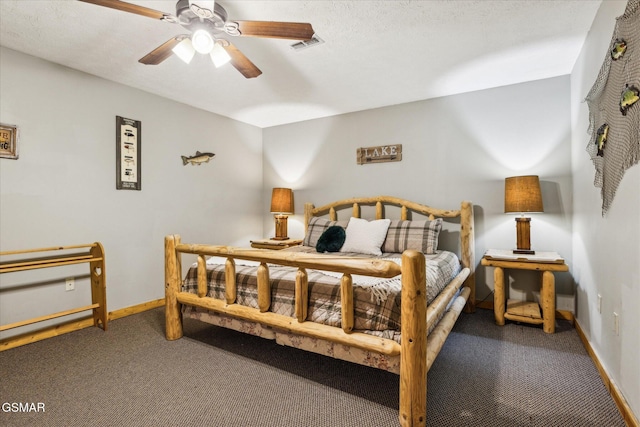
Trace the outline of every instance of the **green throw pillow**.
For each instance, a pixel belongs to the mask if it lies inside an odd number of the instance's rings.
[[[346,233],[344,228],[336,225],[337,226],[331,226],[325,230],[319,238],[316,247],[317,252],[339,252],[344,243],[346,238]]]

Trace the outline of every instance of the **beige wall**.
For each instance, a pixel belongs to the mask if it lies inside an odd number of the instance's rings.
[[[638,318],[640,311],[640,165],[635,165],[626,172],[621,182],[612,205],[606,216],[602,218],[600,190],[593,185],[595,170],[585,148],[589,142],[588,127],[588,107],[583,101],[595,80],[608,49],[613,33],[616,18],[624,12],[626,1],[603,1],[571,76],[572,124],[572,152],[574,209],[573,222],[574,227],[573,242],[574,264],[573,272],[578,286],[577,299],[577,320],[609,375],[625,397],[637,417],[640,417],[640,333]],[[614,312],[619,313],[620,331],[618,335],[614,331]],[[598,312],[598,294],[602,295],[602,310]]]
[[[262,131],[257,128],[10,50],[0,48],[0,122],[20,126],[19,160],[0,159],[0,251],[101,242],[106,250],[108,310],[113,310],[164,297],[163,236],[172,233],[180,233],[186,241],[215,242],[229,244],[248,244],[249,239],[262,236]],[[88,266],[74,268],[48,269],[32,272],[0,275],[0,323],[4,324],[88,304]],[[142,191],[119,191],[115,189],[115,119],[117,115],[142,121]],[[208,165],[183,167],[180,155],[194,155],[196,150],[213,152],[217,155]],[[64,278],[77,276],[75,292],[64,292]],[[31,282],[41,283],[35,287],[19,286]]]
[[[545,213],[532,215],[532,246],[537,250],[556,250],[572,265],[571,232],[571,159],[569,77],[565,76],[488,90],[382,108],[264,129],[264,211],[268,212],[269,191],[276,186],[289,186],[294,189],[296,215],[289,220],[290,236],[303,236],[303,204],[309,200],[318,206],[342,198],[387,194],[405,198],[441,208],[456,209],[462,199],[474,201],[477,263],[487,248],[512,248],[516,241],[514,216],[503,214],[504,178],[515,175],[536,174],[541,178]],[[356,165],[356,148],[401,143],[404,157],[400,162],[363,165]],[[511,273],[511,295],[517,298],[538,298],[537,277],[527,272]],[[574,311],[574,284],[570,273],[558,274],[558,308]],[[478,267],[478,299],[491,298],[493,275],[492,270]],[[267,217],[264,225],[266,233],[273,233],[273,220]]]

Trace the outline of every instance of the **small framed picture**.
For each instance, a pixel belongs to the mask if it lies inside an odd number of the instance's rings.
[[[141,190],[141,122],[134,120],[116,116],[116,189],[123,190]]]
[[[0,124],[0,158],[18,159],[18,130],[17,126],[12,125]]]

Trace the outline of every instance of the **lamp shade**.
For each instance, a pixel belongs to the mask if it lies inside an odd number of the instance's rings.
[[[505,179],[505,196],[504,209],[505,213],[543,212],[543,204],[538,176],[530,175],[532,176],[525,176],[509,177]]]
[[[294,212],[293,193],[291,189],[287,188],[273,188],[271,202],[271,206],[270,213],[293,214]]]

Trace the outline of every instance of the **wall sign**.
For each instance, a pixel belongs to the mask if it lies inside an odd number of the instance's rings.
[[[18,139],[18,131],[17,126],[10,125],[0,124],[0,158],[18,159],[18,149],[17,145]]]
[[[362,147],[357,149],[357,164],[361,165],[363,164],[402,161],[402,144],[395,144],[393,145],[388,145],[369,147]]]
[[[141,122],[134,120],[116,116],[116,189],[141,190]]]

